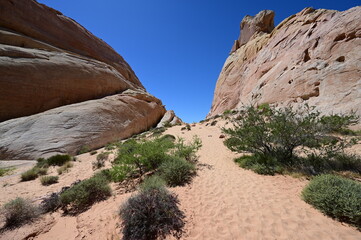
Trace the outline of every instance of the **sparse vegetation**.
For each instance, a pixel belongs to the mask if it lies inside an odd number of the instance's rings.
[[[77,150],[77,155],[83,154],[91,151],[90,147],[86,145],[83,146],[82,145],[78,151]]]
[[[105,166],[105,161],[107,160],[110,153],[111,152],[103,152],[99,154],[98,153],[96,160],[92,162],[93,170],[101,168]]]
[[[91,178],[82,181],[61,193],[60,196],[60,200],[65,211],[74,213],[78,213],[84,211],[89,207],[96,202],[107,199],[111,194],[111,189],[108,182],[106,178],[100,175],[98,175]]]
[[[14,169],[15,168],[0,168],[0,177],[10,174]]]
[[[60,175],[66,172],[68,172],[71,167],[73,167],[73,163],[69,162],[67,162],[65,163],[57,169],[57,173]]]
[[[40,181],[42,185],[46,186],[57,183],[59,178],[58,176],[44,176],[40,178]]]
[[[26,224],[30,222],[34,219],[39,216],[40,212],[38,208],[32,204],[30,200],[25,199],[21,198],[17,198],[15,199],[10,201],[4,205],[1,211],[3,216],[5,217],[5,228],[11,228],[18,227],[24,224]]]
[[[351,223],[361,229],[361,184],[352,180],[341,177],[327,174],[329,175],[321,175],[314,178],[305,188],[302,193],[303,199],[308,203],[312,205],[324,213],[341,221]]]
[[[35,167],[32,167],[34,168],[28,170],[25,172],[21,174],[21,181],[28,181],[36,179],[40,175],[45,175],[47,171],[47,169],[43,168],[43,169]]]
[[[338,126],[346,127],[351,123],[353,124],[356,118],[346,115],[335,117],[335,115],[329,118],[325,116],[321,117],[319,112],[308,106],[298,109],[293,109],[290,107],[279,109],[272,108],[268,105],[263,105],[256,107],[251,106],[240,112],[241,117],[234,121],[234,128],[222,129],[230,137],[223,143],[233,151],[242,152],[248,152],[254,154],[251,156],[242,157],[237,160],[241,166],[262,174],[273,174],[281,172],[285,169],[292,172],[296,171],[300,171],[308,175],[313,175],[333,171],[348,170],[360,173],[360,158],[353,155],[349,155],[344,152],[345,148],[354,144],[358,141],[354,138],[341,138],[330,135],[330,122],[337,118],[337,122],[341,122]],[[342,121],[343,117],[347,120]]]
[[[164,178],[167,183],[167,185],[172,186],[181,186],[189,182],[194,175],[196,170],[194,164],[191,163],[181,158],[174,157],[167,160],[167,161],[163,162],[159,168],[160,173],[162,178]]]
[[[61,207],[61,203],[59,195],[61,195],[58,193],[53,193],[48,197],[44,198],[40,204],[40,207],[43,213],[52,212],[56,210]]]
[[[46,160],[48,164],[48,165],[55,166],[61,166],[68,162],[72,160],[72,157],[70,155],[66,155],[56,154],[58,155],[53,155],[55,156],[50,157]]]
[[[120,215],[123,220],[122,224],[123,226],[123,239],[126,240],[134,239],[141,240],[147,240],[164,239],[167,235],[172,234],[175,238],[180,238],[185,223],[184,222],[185,214],[178,208],[179,200],[175,195],[170,193],[159,183],[159,179],[149,178],[143,185],[143,189],[138,194],[131,197],[128,200],[120,209]]]
[[[96,150],[93,151],[92,152],[91,150],[90,155],[94,155],[98,153],[97,152]]]

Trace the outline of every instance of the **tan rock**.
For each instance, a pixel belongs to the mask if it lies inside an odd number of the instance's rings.
[[[60,107],[30,116],[10,120],[0,123],[0,134],[1,138],[0,147],[0,159],[35,159],[41,157],[48,157],[60,153],[64,153],[75,154],[83,145],[93,149],[103,146],[112,141],[127,138],[133,135],[147,130],[157,124],[164,114],[165,110],[159,100],[152,96],[141,91],[138,96],[133,91],[132,95],[126,94],[120,94],[107,97],[96,100],[92,100]],[[145,95],[147,95],[147,100],[143,100]]]
[[[55,10],[31,0],[2,0],[0,6],[0,121],[33,114],[64,105],[75,103],[116,94],[128,89],[145,89],[142,85],[130,67],[119,54],[103,41],[93,35],[79,24]]]
[[[307,103],[315,106],[324,113],[339,113],[354,110],[361,115],[361,24],[361,7],[355,7],[343,12],[330,10],[306,8],[301,12],[286,19],[282,22],[269,34],[265,33],[261,35],[255,34],[247,42],[228,57],[221,72],[216,87],[212,107],[208,117],[223,113],[226,110],[238,108],[244,105],[268,103],[278,105],[295,105]]]
[[[157,128],[164,127],[167,123],[171,125],[172,126],[183,123],[181,119],[175,115],[174,111],[172,110],[168,110],[164,115],[160,122],[158,123]]]

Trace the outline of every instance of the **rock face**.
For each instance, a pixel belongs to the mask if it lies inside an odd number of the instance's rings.
[[[248,16],[242,21],[240,39],[236,41],[229,57],[227,58],[216,85],[212,107],[208,117],[222,113],[226,110],[239,108],[244,105],[268,103],[280,106],[289,105],[295,105],[307,103],[324,113],[339,113],[354,110],[361,116],[361,7],[355,7],[342,12],[330,10],[308,8],[286,19],[273,29],[273,11],[263,11],[253,18]]]
[[[82,146],[99,147],[116,139],[125,138],[155,126],[164,115],[165,110],[160,100],[147,93],[129,65],[125,62],[123,58],[104,42],[93,35],[79,24],[55,10],[31,0],[1,0],[0,6],[0,159],[9,158],[16,159],[35,158],[55,153],[74,153]]]
[[[175,115],[174,111],[172,110],[168,110],[164,115],[163,117],[156,127],[158,128],[163,127],[168,124],[172,126],[175,125],[183,123],[181,119]]]

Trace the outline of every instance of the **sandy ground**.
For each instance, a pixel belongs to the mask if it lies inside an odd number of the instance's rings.
[[[191,140],[194,135],[198,135],[202,140],[203,146],[199,151],[198,175],[194,179],[192,183],[184,187],[178,187],[170,189],[177,194],[181,203],[181,208],[187,216],[185,230],[182,239],[243,239],[247,240],[258,239],[336,239],[361,239],[361,233],[354,228],[331,219],[313,208],[300,199],[300,194],[307,181],[286,176],[263,176],[240,168],[233,161],[236,155],[228,150],[223,144],[223,139],[219,138],[221,131],[219,126],[207,126],[203,123],[195,125],[191,131],[182,131],[180,126],[170,128],[165,132]],[[120,220],[117,214],[119,207],[132,193],[120,194],[121,189],[113,183],[114,196],[105,201],[96,204],[89,210],[77,216],[62,216],[59,212],[46,215],[34,223],[24,226],[19,229],[2,233],[0,239],[121,239],[121,233]],[[18,196],[27,197],[33,199],[38,199],[47,194],[60,190],[62,186],[69,185],[77,179],[85,179],[92,175],[91,163],[96,157],[88,154],[83,154],[77,158],[81,161],[76,162],[70,172],[61,176],[58,184],[45,187],[37,180],[19,184],[19,175],[4,179],[0,177],[0,204]],[[56,175],[54,169],[52,174]]]

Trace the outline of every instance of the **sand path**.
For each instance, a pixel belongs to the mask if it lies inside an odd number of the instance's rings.
[[[344,240],[349,239],[361,239],[361,233],[349,226],[344,225],[325,216],[300,199],[300,194],[307,181],[293,178],[288,176],[262,176],[240,168],[232,160],[236,155],[228,150],[223,144],[223,140],[219,138],[221,131],[219,127],[206,126],[198,124],[190,130],[181,133],[179,126],[168,129],[166,133],[173,134],[189,140],[196,134],[202,139],[203,145],[202,149],[198,152],[200,165],[204,165],[198,175],[189,187],[173,189],[179,196],[182,207],[188,219],[184,239],[250,239],[324,239]]]

